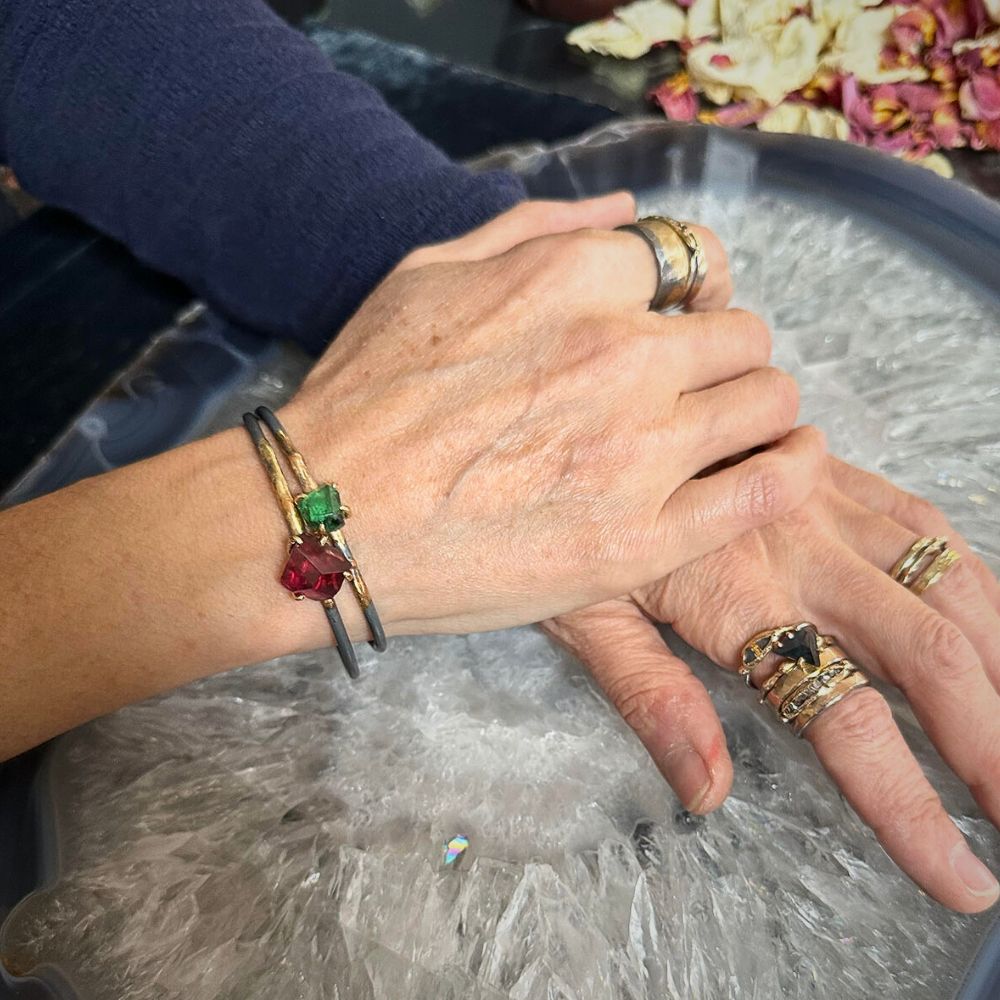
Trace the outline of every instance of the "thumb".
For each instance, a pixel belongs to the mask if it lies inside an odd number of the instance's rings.
[[[543,628],[582,660],[613,704],[635,732],[685,808],[691,812],[706,813],[718,807],[728,794],[732,780],[732,765],[721,724],[706,689],[685,664],[668,649],[658,631],[635,604],[622,598],[546,621]]]
[[[543,236],[562,234],[582,229],[610,229],[635,221],[635,200],[629,192],[621,191],[603,196],[579,201],[525,201],[478,228],[454,240],[418,249],[411,253],[398,265],[397,270],[403,271],[437,263],[478,260],[499,255],[526,241]]]

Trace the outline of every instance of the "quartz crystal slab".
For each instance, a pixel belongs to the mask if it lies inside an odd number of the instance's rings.
[[[97,721],[61,741],[52,760],[63,866],[57,881],[22,904],[3,928],[2,952],[12,970],[53,963],[84,997],[390,1000],[782,1000],[940,1000],[953,994],[992,918],[955,916],[929,900],[898,872],[819,768],[809,747],[782,731],[741,682],[670,639],[708,686],[724,721],[736,771],[733,793],[720,811],[702,820],[683,813],[640,746],[579,666],[531,628],[487,635],[394,640],[383,657],[362,653],[363,680],[349,685],[329,649],[219,676]],[[825,428],[832,450],[938,503],[995,570],[1000,568],[1000,320],[995,304],[888,231],[806,197],[681,192],[646,197],[641,211],[661,211],[713,225],[731,249],[739,305],[761,312],[775,329],[777,362],[795,372],[802,386],[803,417]],[[927,744],[906,707],[895,701],[899,723],[965,834],[994,871],[1000,869],[1000,839]],[[476,847],[459,867],[442,866],[442,848],[460,829]]]

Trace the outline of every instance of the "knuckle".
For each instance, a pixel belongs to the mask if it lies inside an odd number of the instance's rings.
[[[797,430],[806,449],[817,457],[825,457],[828,451],[826,435],[821,429],[813,425],[802,425]],[[828,467],[824,466],[822,472],[823,476],[828,479],[829,474]]]
[[[831,721],[836,723],[837,740],[857,745],[878,747],[890,739],[895,729],[895,724],[889,704],[881,694],[870,688],[845,699],[841,704],[830,709]]]
[[[974,669],[976,657],[974,651],[960,628],[948,619],[940,618],[928,630],[926,644],[924,644],[925,654],[920,663],[920,673],[924,676],[934,676],[937,682],[947,684],[961,681]]]
[[[590,238],[588,230],[550,236],[533,244],[522,245],[522,251],[538,255],[531,261],[527,280],[529,285],[541,286],[548,295],[554,287],[560,290],[560,298],[575,297],[580,289],[593,281],[593,275],[600,269],[596,259],[601,248],[598,242]]]
[[[772,333],[765,321],[751,311],[735,308],[726,310],[724,322],[728,336],[748,343],[754,356],[762,365],[766,363],[772,351]]]
[[[584,275],[603,277],[607,272],[609,261],[613,259],[617,251],[616,240],[623,235],[595,229],[586,229],[575,232],[574,258],[576,262],[576,266]]]
[[[782,463],[774,456],[764,454],[751,461],[739,482],[735,508],[741,519],[751,526],[765,524],[775,519],[785,511],[790,490],[787,471]]]
[[[726,322],[733,326],[733,333],[750,338],[765,337],[770,341],[770,331],[765,321],[755,313],[741,308],[732,308],[725,311]]]
[[[656,722],[655,716],[660,714],[659,709],[666,698],[676,703],[687,703],[689,697],[658,670],[641,670],[626,674],[608,683],[607,690],[608,696],[626,723],[640,735]]]
[[[922,779],[911,783],[914,787],[894,785],[885,789],[881,799],[887,806],[886,814],[895,817],[895,825],[902,823],[925,835],[947,817],[942,804],[936,793],[925,785]]]

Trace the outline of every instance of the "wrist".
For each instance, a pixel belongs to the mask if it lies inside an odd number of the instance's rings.
[[[274,629],[297,649],[334,644],[349,674],[357,676],[355,645],[366,641],[380,650],[385,648],[382,602],[369,584],[367,559],[355,549],[358,537],[348,521],[353,510],[339,491],[344,488],[340,475],[331,475],[328,463],[313,464],[319,452],[309,445],[299,450],[301,427],[295,417],[290,424],[265,407],[244,415],[244,440],[255,458],[259,471],[256,477],[269,501],[273,521],[282,524],[282,542],[273,546],[275,591],[281,598],[293,598],[292,602],[281,601]],[[293,618],[311,617],[314,621],[304,628],[286,623],[290,607]],[[316,621],[326,626],[325,637],[317,641]]]

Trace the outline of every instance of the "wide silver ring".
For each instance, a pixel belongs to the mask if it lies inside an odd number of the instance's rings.
[[[631,232],[641,237],[652,250],[658,270],[658,285],[650,304],[650,310],[659,312],[674,308],[682,309],[688,307],[698,295],[707,277],[707,262],[700,242],[688,226],[681,222],[667,217],[651,216],[620,227],[619,231]]]

